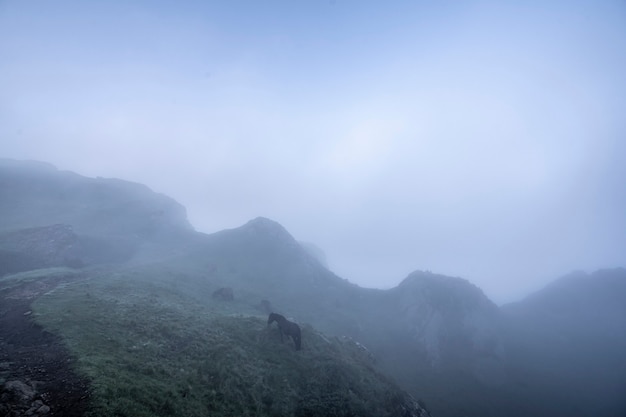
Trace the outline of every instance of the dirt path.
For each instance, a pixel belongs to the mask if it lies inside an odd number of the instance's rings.
[[[23,415],[42,416],[48,415],[77,417],[84,415],[88,405],[89,395],[88,381],[74,372],[73,368],[74,360],[69,354],[59,337],[46,331],[31,319],[31,303],[40,295],[69,278],[55,277],[43,279],[0,291],[0,416],[19,416]]]

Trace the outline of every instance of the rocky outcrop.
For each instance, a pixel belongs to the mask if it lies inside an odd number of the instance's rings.
[[[397,287],[389,291],[389,295],[394,301],[396,315],[404,328],[398,330],[406,333],[415,345],[423,350],[429,363],[435,367],[453,362],[466,365],[480,358],[490,357],[497,358],[502,354],[499,336],[500,319],[498,307],[485,296],[480,289],[465,280],[418,271],[411,274]]]
[[[486,409],[480,399],[485,398],[495,389],[500,389],[507,382],[503,343],[501,335],[502,319],[499,308],[488,299],[479,288],[464,279],[449,277],[421,271],[417,271],[411,274],[396,287],[388,290],[361,290],[360,325],[363,330],[355,338],[362,342],[372,351],[381,367],[414,393],[419,393],[435,414],[445,416],[468,415],[489,415],[480,413]],[[452,392],[464,393],[453,397]]]
[[[11,380],[4,383],[0,388],[0,415],[5,416],[45,416],[50,414],[51,408],[45,403],[41,393],[36,390],[37,383],[32,381]]]

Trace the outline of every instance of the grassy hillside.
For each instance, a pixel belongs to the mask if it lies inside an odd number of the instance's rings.
[[[426,415],[414,401],[374,369],[368,355],[359,345],[348,339],[326,337],[308,325],[303,325],[303,350],[295,351],[290,340],[281,343],[277,328],[267,326],[265,315],[255,314],[254,307],[243,301],[229,302],[189,297],[175,272],[149,273],[146,268],[131,270],[94,270],[78,279],[57,287],[38,298],[33,307],[35,320],[49,330],[62,336],[71,353],[76,356],[78,370],[89,378],[92,385],[92,415],[147,416],[233,416],[349,416]]]

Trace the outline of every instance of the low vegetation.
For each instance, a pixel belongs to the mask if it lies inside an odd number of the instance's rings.
[[[149,282],[145,274],[129,271],[92,272],[88,276],[56,288],[39,298],[33,305],[35,319],[46,328],[62,336],[77,361],[78,370],[91,380],[92,415],[141,416],[284,416],[351,416],[419,415],[419,407],[404,393],[374,370],[367,351],[349,339],[327,338],[308,325],[302,326],[303,349],[296,352],[290,339],[281,343],[277,327],[267,327],[265,316],[258,316],[244,310],[244,314],[234,313],[236,304],[208,299],[204,302],[189,297],[157,277]]]

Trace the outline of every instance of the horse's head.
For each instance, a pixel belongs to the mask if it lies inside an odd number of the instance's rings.
[[[272,312],[272,313],[269,314],[268,320],[267,322],[268,326],[275,321],[278,321],[281,316],[278,314]]]

